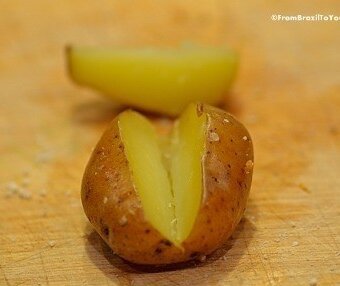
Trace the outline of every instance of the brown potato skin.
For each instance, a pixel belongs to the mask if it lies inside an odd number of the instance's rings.
[[[140,200],[136,191],[133,185],[127,159],[124,153],[124,146],[121,139],[119,129],[119,116],[112,121],[95,148],[88,163],[83,177],[81,193],[82,202],[84,210],[89,220],[96,230],[115,253],[129,261],[142,264],[160,264],[177,262],[177,256],[181,256],[181,251],[175,247],[167,240],[145,220]],[[123,224],[121,220],[125,216],[127,222]],[[104,204],[105,197],[108,199]]]
[[[201,206],[192,231],[188,238],[182,243],[191,258],[195,255],[206,255],[211,253],[223,244],[232,234],[243,215],[249,194],[252,179],[253,151],[253,145],[249,134],[245,127],[232,116],[224,111],[207,105],[203,105],[203,113],[208,115],[208,119],[205,149],[205,154],[202,159],[203,179],[203,196]],[[219,139],[218,141],[211,140],[213,132],[217,134]],[[246,165],[249,160],[250,167]],[[243,140],[245,135],[248,140]]]
[[[110,126],[105,132],[93,152],[84,174],[81,193],[82,201],[85,213],[96,230],[116,254],[131,262],[139,264],[167,264],[181,262],[197,258],[211,253],[228,239],[239,222],[244,212],[250,188],[252,176],[252,164],[246,165],[249,160],[253,161],[253,149],[250,136],[245,127],[229,114],[219,109],[204,105],[198,105],[198,112],[201,116],[206,113],[208,119],[205,152],[202,159],[203,179],[203,194],[201,206],[193,230],[189,236],[182,244],[184,250],[177,248],[167,240],[145,220],[140,200],[133,185],[127,159],[124,153],[124,146],[120,136],[119,127],[119,116],[111,122]],[[213,141],[210,136],[212,132],[217,133],[219,140]],[[246,136],[247,140],[242,139]]]

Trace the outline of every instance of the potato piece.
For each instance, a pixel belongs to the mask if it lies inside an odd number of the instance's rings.
[[[205,132],[207,120],[206,115],[198,116],[197,113],[196,105],[191,105],[182,115],[175,126],[174,131],[172,145],[172,156],[170,172],[174,199],[176,223],[177,240],[180,242],[184,241],[189,235],[195,222],[200,205],[202,194],[202,166],[201,162],[204,151],[205,143]]]
[[[155,130],[151,124],[146,118],[135,112],[127,111],[120,116],[119,125],[120,131],[131,173],[134,184],[140,198],[144,212],[145,217],[163,236],[174,242],[174,229],[171,222],[176,218],[172,209],[173,199],[170,183],[167,172],[163,165],[162,158],[162,153],[158,144]]]
[[[109,96],[120,103],[149,111],[171,115],[178,115],[191,102],[199,101],[215,105],[220,103],[229,87],[237,66],[237,57],[232,51],[222,48],[201,48],[197,47],[169,50],[160,50],[142,49],[138,50],[126,49],[109,49],[74,47],[69,47],[66,54],[70,77],[79,84],[91,87]]]
[[[175,125],[172,135],[170,164],[165,164],[162,155],[163,151],[158,141],[156,131],[144,117],[135,112],[127,111],[119,115],[111,124],[95,148],[84,174],[82,188],[82,200],[85,212],[93,226],[114,251],[122,257],[132,262],[143,264],[165,264],[185,261],[209,254],[221,245],[231,235],[243,214],[248,196],[252,177],[253,157],[252,143],[246,129],[229,114],[221,110],[206,105],[192,104],[184,112]]]

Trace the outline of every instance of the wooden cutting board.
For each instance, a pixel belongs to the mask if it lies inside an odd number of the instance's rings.
[[[339,1],[205,1],[201,0],[179,1],[117,1],[32,1],[2,1],[0,11],[0,188],[0,285],[251,285],[340,285],[340,193],[340,33],[339,22],[276,22],[269,19],[272,14],[293,15],[340,14]],[[204,262],[195,266],[164,270],[135,268],[114,256],[89,224],[82,210],[79,193],[82,174],[92,148],[107,125],[117,112],[116,106],[94,92],[74,86],[66,75],[63,51],[66,44],[140,46],[174,46],[189,42],[217,45],[227,44],[239,51],[241,62],[235,85],[226,100],[225,108],[237,116],[249,129],[255,145],[255,173],[247,211],[236,232],[227,244]],[[155,119],[158,125],[170,123],[165,119]]]

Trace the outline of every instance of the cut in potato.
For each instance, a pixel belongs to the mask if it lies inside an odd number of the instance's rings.
[[[170,241],[178,246],[188,236],[194,224],[199,209],[202,192],[202,170],[201,163],[204,147],[204,136],[206,120],[206,116],[198,116],[196,106],[192,105],[181,117],[175,127],[171,148],[172,152],[170,159],[171,169],[167,170],[162,159],[162,151],[158,143],[156,131],[147,119],[134,111],[127,111],[120,116],[119,125],[122,141],[125,147],[125,153],[129,162],[133,180],[144,210],[146,219]]]
[[[144,117],[137,113],[131,111],[127,111],[120,116],[119,125],[122,141],[125,147],[125,153],[129,162],[131,173],[135,187],[143,207],[146,219],[168,239],[175,242],[175,230],[172,223],[175,219],[175,215],[172,207],[173,199],[171,186],[167,171],[164,167],[162,160],[162,153],[159,146],[156,133],[150,122]]]
[[[148,49],[135,50],[131,49],[110,49],[75,47],[69,47],[66,54],[69,72],[72,79],[79,84],[91,87],[109,96],[120,103],[145,110],[170,115],[178,115],[189,103],[198,101],[215,105],[220,103],[229,87],[235,72],[237,61],[236,53],[224,48],[208,48],[196,47],[164,50]]]
[[[85,212],[93,226],[113,250],[122,257],[134,263],[147,264],[167,264],[185,261],[209,254],[224,243],[232,233],[243,215],[251,184],[253,161],[253,152],[251,139],[246,129],[229,114],[221,110],[207,105],[190,104],[175,123],[169,139],[169,146],[160,143],[160,138],[152,124],[142,115],[133,111],[126,111],[117,116],[107,129],[97,145],[85,170],[82,185],[82,201]]]

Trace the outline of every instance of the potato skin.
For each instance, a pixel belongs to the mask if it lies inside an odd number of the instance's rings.
[[[124,147],[119,130],[119,116],[112,121],[95,148],[85,170],[82,182],[81,197],[84,210],[90,222],[99,234],[115,253],[127,260],[135,263],[146,264],[160,264],[177,262],[179,256],[181,258],[181,250],[175,247],[167,240],[145,220],[140,200],[136,191],[133,185],[127,159],[124,152]]]
[[[208,120],[206,135],[205,153],[202,159],[203,179],[203,195],[200,210],[192,231],[188,238],[182,243],[183,249],[179,249],[166,239],[145,220],[141,203],[133,184],[127,159],[124,153],[124,146],[120,136],[119,127],[119,116],[113,120],[101,138],[93,152],[84,174],[81,193],[84,210],[89,220],[96,230],[116,254],[131,262],[139,264],[167,264],[181,262],[197,258],[211,253],[228,239],[239,222],[244,212],[250,188],[252,176],[253,152],[251,139],[245,127],[229,114],[219,109],[204,105],[198,105],[198,114],[207,114]]]
[[[198,106],[198,112],[202,112],[208,116],[208,121],[206,133],[205,153],[202,160],[203,178],[203,196],[201,206],[192,231],[188,238],[183,242],[183,246],[191,257],[210,254],[224,243],[232,234],[244,213],[250,189],[253,170],[253,147],[250,135],[244,126],[228,113],[222,110],[206,105]]]

